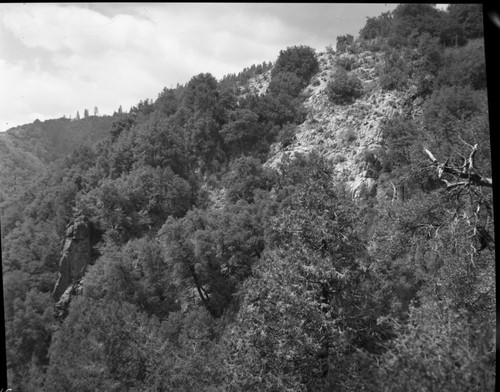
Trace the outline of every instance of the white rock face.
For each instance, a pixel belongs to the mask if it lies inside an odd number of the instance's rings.
[[[262,95],[266,93],[268,87],[271,80],[271,74],[272,68],[264,73],[251,78],[248,82],[247,88],[248,88],[249,93],[246,94],[251,94]]]
[[[306,121],[300,125],[295,142],[284,151],[273,145],[275,154],[266,164],[274,168],[285,154],[306,153],[315,149],[335,163],[335,173],[336,179],[345,181],[350,188],[352,196],[356,198],[376,194],[376,181],[365,168],[367,162],[355,160],[368,151],[379,150],[379,155],[383,155],[382,123],[386,120],[404,112],[403,104],[411,97],[411,91],[382,91],[378,86],[377,68],[383,61],[381,52],[374,53],[366,51],[359,54],[338,54],[319,53],[320,70],[312,79],[303,92],[308,96],[304,104],[308,112]],[[344,105],[337,105],[330,102],[326,93],[327,84],[333,77],[339,58],[350,58],[355,65],[350,72],[361,80],[365,93],[352,104]]]

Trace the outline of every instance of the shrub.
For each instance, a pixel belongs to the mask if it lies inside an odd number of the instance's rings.
[[[280,73],[288,72],[296,74],[306,85],[312,76],[319,70],[319,66],[314,49],[307,46],[294,46],[281,51],[274,67],[271,72],[272,79],[273,78]]]
[[[403,58],[396,50],[389,50],[385,55],[385,62],[380,71],[381,75],[379,78],[380,87],[384,90],[400,90],[407,87],[408,79],[408,67]]]
[[[474,89],[477,90],[486,88],[486,70],[484,50],[484,42],[472,42],[462,49],[449,49],[443,59],[443,63],[436,80],[437,86],[470,86]]]
[[[448,47],[453,46],[462,46],[468,41],[465,37],[464,29],[462,25],[458,21],[458,20],[450,15],[447,15],[442,22],[441,29],[439,33],[439,39],[441,44]]]
[[[424,33],[419,40],[419,44],[418,48],[424,62],[423,66],[424,70],[429,72],[436,76],[442,64],[442,53],[443,49],[439,43],[439,39],[431,37],[429,33]]]
[[[347,144],[352,142],[356,140],[357,138],[355,131],[352,128],[348,127],[349,128],[344,128],[337,131],[337,139],[339,139],[342,144]]]
[[[232,164],[228,173],[223,178],[223,184],[227,189],[226,196],[229,201],[234,203],[241,199],[253,204],[256,190],[261,189],[271,189],[273,180],[271,172],[268,169],[264,168],[259,160],[253,157],[247,156],[243,156],[236,159]]]
[[[355,75],[349,75],[345,69],[341,68],[336,71],[333,79],[327,84],[327,94],[330,101],[336,104],[346,104],[354,102],[354,100],[362,96],[363,92],[362,82]]]
[[[452,121],[471,118],[474,114],[480,112],[481,108],[481,94],[477,93],[473,93],[470,89],[457,87],[444,87],[434,93],[424,109],[424,122],[428,125],[431,120]]]
[[[473,332],[473,326],[467,322],[467,316],[453,311],[449,303],[435,302],[411,310],[408,324],[400,329],[400,335],[392,343],[390,349],[382,356],[378,369],[379,375],[378,390],[406,391],[426,391],[430,390],[449,391],[480,391],[493,390],[495,381],[495,369],[487,364],[488,357],[485,349],[478,350],[472,347],[470,336],[478,332]]]
[[[346,35],[338,36],[336,42],[336,50],[341,53],[346,52],[348,47],[353,44],[354,40],[353,36],[349,34]]]
[[[339,153],[338,153],[333,157],[332,162],[335,164],[341,163],[345,161],[346,161],[346,158],[343,154]]]
[[[338,59],[337,64],[341,67],[348,71],[350,71],[356,68],[357,64],[355,59],[351,57],[342,57]]]
[[[443,87],[433,93],[424,106],[423,118],[425,127],[436,137],[440,140],[442,146],[445,140],[451,142],[458,142],[457,137],[458,132],[463,126],[463,121],[469,121],[475,116],[482,112],[485,102],[485,94],[466,88],[454,86],[455,87]]]
[[[295,124],[292,124],[286,123],[279,132],[277,137],[277,141],[278,141],[284,149],[293,143],[296,137],[296,133],[297,127]]]
[[[383,38],[373,38],[375,39],[367,40],[362,40],[359,42],[360,46],[360,51],[364,51],[377,52],[384,51],[385,46],[387,46],[386,40]]]
[[[216,104],[218,92],[218,81],[209,73],[202,73],[193,77],[187,84],[183,100],[186,107],[196,112],[196,111],[211,112],[214,108]]]
[[[292,97],[297,97],[304,86],[305,88],[305,84],[294,72],[282,72],[274,76],[269,84],[268,88],[268,92],[276,97],[280,94],[286,94]]]
[[[481,4],[450,4],[448,11],[450,18],[455,20],[463,26],[465,38],[477,38],[482,37],[484,33],[483,28],[483,19],[482,8]]]
[[[264,137],[264,130],[259,123],[259,115],[248,109],[237,109],[229,113],[229,122],[223,126],[220,133],[224,141],[227,150],[232,156],[236,156],[244,152],[252,151]]]
[[[298,98],[294,98],[287,94],[280,94],[276,96],[270,94],[266,94],[256,100],[256,104],[253,110],[259,115],[259,122],[263,123],[267,123],[272,126],[282,126],[288,122],[293,123],[291,122],[299,123],[302,116],[300,112],[300,102]]]
[[[392,21],[391,12],[385,12],[378,16],[374,17],[368,18],[365,25],[361,30],[359,34],[361,38],[366,40],[370,40],[382,37],[387,37],[391,31]]]
[[[407,78],[405,74],[401,70],[397,69],[389,69],[389,72],[384,72],[379,79],[380,87],[384,90],[401,90],[407,86]]]
[[[407,46],[416,46],[418,43],[418,39],[425,31],[433,36],[438,36],[442,23],[442,18],[441,14],[434,5],[428,4],[399,4],[392,13],[393,17],[392,29],[389,41],[389,45],[396,47]]]
[[[420,158],[421,150],[421,144],[423,137],[423,131],[419,129],[417,123],[413,120],[401,115],[397,115],[384,121],[381,125],[382,136],[386,145],[385,151],[386,153],[381,161],[382,165],[381,169],[387,172],[391,172],[399,168],[403,168],[402,172],[409,170],[413,162],[417,162]]]

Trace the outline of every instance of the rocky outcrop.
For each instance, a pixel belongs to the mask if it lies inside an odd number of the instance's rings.
[[[271,157],[264,165],[275,168],[284,156],[292,157],[296,154],[306,154],[314,150],[333,162],[335,180],[346,184],[353,199],[372,197],[378,193],[378,178],[385,160],[386,148],[382,133],[384,124],[388,119],[401,115],[409,118],[417,116],[421,113],[422,98],[416,97],[416,86],[412,86],[402,91],[384,91],[379,87],[380,66],[384,61],[383,52],[372,52],[366,51],[355,54],[334,54],[326,52],[318,55],[320,69],[302,93],[307,97],[303,105],[307,113],[306,120],[298,126],[295,141],[284,149],[277,143],[271,147]],[[341,105],[330,102],[327,95],[328,82],[335,77],[335,70],[339,65],[339,61],[349,59],[352,64],[349,72],[359,78],[363,86],[364,94],[351,104]]]
[[[377,186],[377,182],[375,179],[367,177],[359,176],[355,180],[348,184],[350,191],[352,197],[357,199],[360,198],[367,198],[372,197],[376,195]]]
[[[82,286],[81,283],[76,282],[70,284],[60,297],[58,301],[55,305],[55,308],[57,317],[63,317],[63,318],[67,315],[70,302],[72,297],[75,295],[81,294],[82,290]]]
[[[64,295],[65,301],[69,303],[69,297],[71,293],[71,289],[78,280],[82,278],[88,265],[90,264],[92,247],[91,238],[91,232],[89,223],[84,217],[80,216],[74,219],[67,227],[62,253],[59,265],[59,276],[53,291],[52,296],[55,301],[60,301]]]
[[[271,70],[269,70],[264,73],[257,75],[251,78],[248,82],[248,91],[245,95],[244,93],[243,96],[250,94],[262,95],[266,93],[268,87],[271,79]]]

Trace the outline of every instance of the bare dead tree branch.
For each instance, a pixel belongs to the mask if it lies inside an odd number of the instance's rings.
[[[477,202],[476,210],[471,215],[466,213],[463,216],[471,227],[472,232],[469,238],[470,240],[474,239],[478,242],[470,244],[470,249],[471,265],[474,266],[474,256],[486,248],[489,250],[494,250],[494,240],[486,228],[485,224],[480,223],[478,217],[481,206],[483,203],[488,213],[489,205],[482,196],[479,187],[493,188],[492,179],[483,175],[474,165],[474,160],[477,152],[478,144],[472,145],[461,139],[471,150],[468,157],[463,157],[464,165],[450,164],[449,159],[444,163],[440,163],[435,157],[432,152],[425,148],[424,151],[438,171],[438,176],[446,185],[447,190],[459,189],[456,195],[458,201],[464,189],[469,196],[471,205]],[[450,181],[442,177],[446,174],[454,178],[454,181]]]
[[[423,148],[423,150],[430,159],[433,165],[437,167],[438,172],[438,176],[446,185],[448,190],[457,187],[475,185],[481,187],[487,187],[492,188],[493,186],[492,178],[483,176],[474,166],[474,158],[478,147],[477,143],[473,146],[471,146],[472,150],[462,166],[458,167],[449,164],[449,159],[444,163],[440,163],[431,152],[427,148]],[[452,183],[442,178],[443,174],[449,174],[456,177],[456,181]],[[466,181],[459,181],[459,179],[464,180]]]

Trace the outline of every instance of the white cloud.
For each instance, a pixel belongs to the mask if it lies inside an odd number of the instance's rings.
[[[26,63],[10,64],[3,60],[0,60],[0,84],[2,87],[2,93],[0,96],[1,128],[9,127],[33,121],[41,115],[45,114],[45,118],[50,118],[50,113],[56,113],[64,107],[64,100],[53,100],[50,98],[57,95],[64,97],[65,90],[65,85],[59,80],[46,73],[28,69]],[[50,91],[50,96],[46,96],[48,91]]]
[[[127,108],[137,103],[139,99],[153,97],[160,89],[157,60],[164,57],[159,53],[154,24],[150,21],[128,15],[119,15],[109,18],[85,8],[33,4],[28,7],[19,5],[8,8],[1,18],[1,23],[29,49],[41,48],[46,52],[50,65],[43,68],[39,58],[34,57],[20,62],[10,62],[4,59],[0,63],[0,83],[3,93],[0,101],[1,129],[43,117],[47,118],[73,114],[86,108],[100,107],[100,113],[111,113],[121,104]]]

